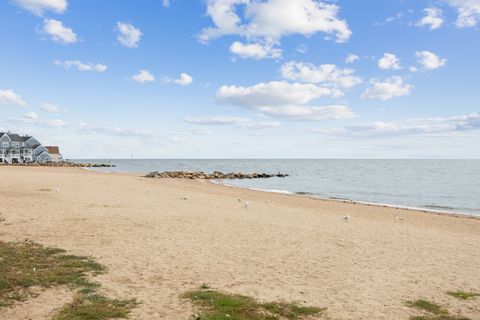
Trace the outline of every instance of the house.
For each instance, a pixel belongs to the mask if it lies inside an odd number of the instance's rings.
[[[45,147],[48,151],[48,152],[51,157],[51,161],[56,162],[63,161],[63,158],[59,151],[59,147],[57,146],[45,146]]]
[[[24,136],[8,132],[0,132],[0,163],[25,163],[38,162],[43,163],[52,161],[52,158],[48,152],[48,149],[41,145],[41,144],[38,140],[31,136]]]

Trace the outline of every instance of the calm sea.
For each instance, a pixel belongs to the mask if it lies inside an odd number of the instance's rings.
[[[103,168],[94,170],[139,173],[146,173],[152,171],[170,171],[177,170],[214,172],[212,171],[252,173],[256,172],[275,173],[279,172],[289,174],[288,178],[255,179],[251,180],[230,180],[222,182],[231,185],[262,190],[303,194],[323,198],[341,199],[398,206],[421,208],[432,210],[466,213],[480,216],[480,160],[279,160],[122,160],[77,160],[83,162],[116,164],[116,168]]]

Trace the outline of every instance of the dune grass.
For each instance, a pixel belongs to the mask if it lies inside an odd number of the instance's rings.
[[[193,318],[200,320],[253,320],[296,319],[304,319],[308,316],[321,315],[326,309],[322,308],[301,306],[295,303],[277,302],[261,303],[250,297],[240,295],[224,293],[210,289],[202,289],[191,291],[184,294],[183,298],[190,300],[200,308],[201,313]]]
[[[64,250],[55,248],[48,248],[32,242],[10,243],[0,241],[0,307],[10,306],[16,301],[24,301],[33,295],[31,288],[36,287],[46,288],[64,285],[77,292],[72,303],[67,305],[54,316],[54,320],[94,320],[127,318],[129,311],[138,304],[133,300],[119,300],[111,299],[96,293],[100,285],[89,280],[87,276],[94,276],[105,272],[106,268],[89,257],[66,255]]]
[[[457,291],[447,291],[446,293],[451,296],[461,300],[468,300],[476,297],[480,297],[480,293],[473,292]]]

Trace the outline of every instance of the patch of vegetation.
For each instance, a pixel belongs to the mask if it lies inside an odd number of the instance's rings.
[[[433,302],[426,300],[420,299],[418,300],[410,301],[406,301],[405,304],[410,307],[413,308],[424,311],[427,315],[422,315],[410,317],[410,320],[472,320],[469,318],[461,316],[451,315],[448,310],[437,304]]]
[[[96,294],[84,295],[86,294],[81,294],[76,297],[72,303],[67,305],[54,316],[53,320],[92,320],[115,319],[123,319],[127,318],[131,310],[139,304],[134,300],[123,300],[111,299],[102,295]]]
[[[466,300],[471,299],[476,297],[480,297],[480,293],[473,292],[455,291],[447,291],[446,293],[449,295],[461,300]]]
[[[406,301],[405,304],[410,307],[413,308],[421,310],[437,315],[448,314],[448,310],[447,310],[443,308],[439,305],[433,302],[431,302],[427,300],[420,299],[418,300],[410,301]]]
[[[201,320],[250,320],[303,319],[308,316],[320,315],[327,309],[321,308],[301,306],[295,303],[274,302],[268,303],[260,303],[252,298],[240,295],[223,293],[213,290],[207,289],[205,290],[196,290],[185,293],[183,297],[190,300],[201,307],[202,314],[196,315],[194,319]]]
[[[104,273],[106,268],[89,257],[66,255],[64,250],[55,248],[48,248],[32,242],[16,243],[8,243],[0,241],[0,307],[12,305],[16,301],[22,301],[33,295],[30,288],[35,287],[49,288],[54,286],[65,285],[72,289],[77,291],[73,302],[67,305],[54,316],[53,320],[98,320],[127,318],[129,313],[138,303],[134,300],[116,300],[97,294],[96,290],[101,286],[97,283],[91,281],[86,277]]]

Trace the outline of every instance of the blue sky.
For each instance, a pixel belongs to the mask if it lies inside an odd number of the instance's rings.
[[[0,2],[0,129],[35,135],[45,144],[58,144],[67,158],[166,158],[480,158],[480,95],[477,78],[480,73],[480,0],[442,0],[432,1],[394,0],[349,1],[287,0],[136,0],[112,1],[74,0],[10,0]]]

